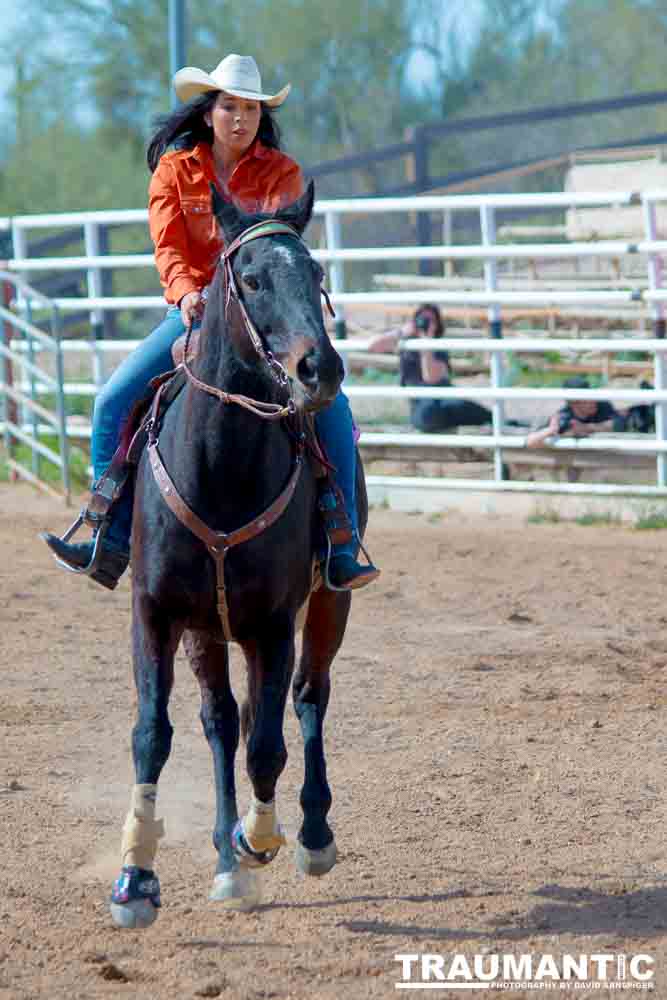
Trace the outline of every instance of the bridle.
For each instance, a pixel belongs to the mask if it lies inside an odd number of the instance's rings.
[[[148,425],[148,456],[153,475],[164,501],[180,522],[205,544],[215,563],[216,575],[217,609],[225,641],[232,641],[225,581],[225,556],[230,548],[255,538],[277,521],[289,505],[298,484],[304,461],[305,435],[302,428],[295,436],[295,460],[288,482],[279,495],[265,511],[250,522],[231,532],[214,531],[204,522],[181,497],[163,462],[158,449],[159,404],[164,382],[155,393]],[[254,400],[239,394],[228,393],[197,378],[188,366],[187,357],[191,328],[187,332],[182,365],[188,379],[193,386],[229,404],[234,403],[265,420],[276,421],[296,414],[296,407],[292,393],[290,380],[283,366],[265,347],[239,293],[232,267],[232,256],[245,244],[260,237],[276,235],[289,235],[301,241],[301,235],[291,226],[276,219],[255,224],[244,231],[221,254],[220,264],[223,268],[225,312],[226,319],[232,300],[237,304],[246,330],[254,349],[282,388],[288,389],[289,397],[285,405]],[[330,313],[335,316],[327,292],[321,289]]]
[[[227,320],[232,300],[237,306],[247,333],[253,347],[281,388],[288,391],[289,397],[286,404],[270,403],[254,400],[244,395],[228,393],[197,378],[187,364],[188,347],[192,331],[192,325],[187,331],[182,364],[188,379],[195,387],[216,397],[225,403],[236,403],[264,420],[279,420],[296,413],[296,405],[293,398],[291,381],[283,366],[271,352],[265,349],[262,339],[246,308],[245,304],[239,293],[232,262],[234,255],[241,247],[255,239],[276,235],[289,235],[305,246],[299,232],[287,223],[274,219],[254,224],[245,230],[228,245],[221,255],[219,265],[223,270],[224,294],[224,315]],[[336,317],[327,290],[322,286],[321,291],[330,314]]]

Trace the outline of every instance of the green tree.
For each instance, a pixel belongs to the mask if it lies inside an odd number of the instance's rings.
[[[288,150],[306,165],[403,140],[407,127],[445,118],[479,115],[663,87],[663,54],[667,37],[666,0],[508,0],[285,0],[278,8],[273,0],[250,0],[234,5],[213,0],[190,0],[188,62],[210,69],[227,51],[253,52],[260,62],[268,90],[290,81],[294,91],[279,116]],[[13,79],[5,118],[7,141],[0,156],[0,212],[95,206],[144,204],[147,175],[143,157],[153,117],[169,108],[167,0],[24,0],[23,19],[0,46],[0,63]],[[642,110],[543,123],[523,128],[482,131],[448,138],[435,149],[430,166],[434,174],[550,155],[573,148],[620,141],[667,130],[667,108],[659,106]],[[320,193],[341,194],[405,182],[404,165],[399,161],[368,169],[363,185],[342,176],[320,182]],[[429,69],[422,85],[415,84],[415,66]]]
[[[254,52],[261,63],[269,88],[288,80],[293,83],[294,94],[281,116],[301,154],[323,158],[335,152],[350,152],[397,138],[408,117],[401,103],[411,95],[405,69],[413,47],[413,11],[423,0],[312,0],[307,3],[285,2],[278,10],[273,0],[249,0],[239,5],[223,4],[210,0],[190,4],[188,62],[205,68],[212,67],[229,51]],[[100,129],[113,140],[129,137],[140,146],[145,140],[152,116],[168,108],[167,0],[110,0],[102,5],[94,0],[50,0],[48,11],[43,13],[40,0],[27,0],[27,10],[39,6],[45,32],[67,40],[67,50],[59,58],[68,76],[77,75],[80,99],[97,114]]]

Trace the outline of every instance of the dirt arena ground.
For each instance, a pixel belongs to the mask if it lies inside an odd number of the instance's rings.
[[[4,663],[0,689],[0,845],[3,875],[0,896],[0,998],[38,998],[180,998],[358,1000],[397,996],[398,953],[487,955],[648,954],[655,959],[655,996],[667,998],[667,848],[664,835],[667,677],[666,533],[638,532],[621,525],[528,524],[520,518],[450,515],[438,517],[374,511],[368,540],[384,575],[377,586],[355,597],[351,626],[336,665],[328,725],[328,761],[340,863],[326,879],[309,881],[296,873],[289,847],[263,875],[265,906],[252,914],[231,914],[206,901],[214,869],[212,763],[199,723],[196,687],[181,656],[172,707],[175,736],[172,756],[163,774],[159,801],[167,832],[157,857],[164,902],[158,922],[146,932],[122,932],[112,927],[107,905],[132,778],[130,743],[134,696],[129,655],[129,582],[112,594],[60,573],[36,537],[40,527],[63,528],[71,515],[26,488],[0,486],[0,637]],[[290,705],[286,725],[290,759],[279,788],[280,816],[292,839],[298,828],[302,746]],[[560,995],[610,997],[619,992],[608,989],[559,991]],[[543,992],[512,990],[504,996],[543,996]],[[248,783],[240,778],[240,805],[247,803]],[[236,656],[235,685],[242,691],[242,673]]]

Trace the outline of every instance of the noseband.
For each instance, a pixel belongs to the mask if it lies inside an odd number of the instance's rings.
[[[279,420],[295,412],[296,408],[291,389],[291,382],[283,366],[271,352],[267,351],[239,293],[233,269],[232,257],[242,246],[258,238],[276,235],[288,235],[303,243],[300,234],[290,224],[274,219],[252,225],[233,240],[221,255],[220,262],[223,269],[224,293],[224,313],[226,320],[232,300],[237,304],[248,336],[258,356],[266,365],[280,387],[287,390],[289,397],[285,405],[254,400],[239,394],[230,394],[197,378],[188,366],[187,357],[192,327],[187,330],[183,360],[183,367],[191,384],[226,403],[235,403],[247,409],[259,417],[269,420]],[[336,317],[326,290],[322,287],[321,291],[330,314]]]

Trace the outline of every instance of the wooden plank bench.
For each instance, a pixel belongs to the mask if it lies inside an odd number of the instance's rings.
[[[518,480],[549,479],[556,481],[655,482],[656,456],[652,453],[632,453],[605,449],[593,451],[576,448],[554,447],[526,448],[523,444],[523,435],[518,435],[516,447],[503,447],[502,454],[507,478]],[[493,453],[490,449],[466,446],[411,445],[364,443],[363,428],[359,444],[366,471],[376,473],[451,477],[457,475],[471,476],[465,466],[475,466],[480,479],[490,475],[493,463]],[[604,438],[614,438],[647,440],[647,435],[609,434]],[[461,433],[480,434],[480,428],[461,428]]]
[[[575,448],[551,448],[547,446],[542,448],[503,449],[503,460],[508,468],[509,478],[516,479],[536,478],[536,472],[548,472],[550,478],[556,481],[577,482],[581,480],[588,481],[639,482],[654,481],[656,472],[656,454],[621,452],[613,450],[586,451]]]

